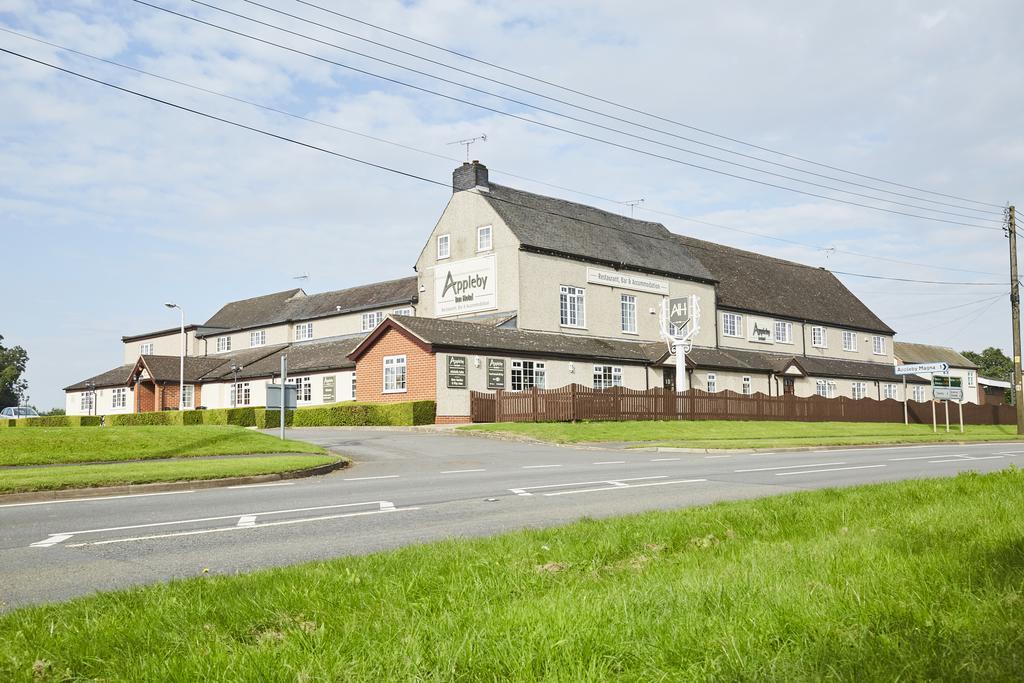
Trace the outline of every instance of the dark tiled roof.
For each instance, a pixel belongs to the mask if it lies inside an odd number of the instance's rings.
[[[158,382],[177,382],[180,377],[180,356],[144,355],[142,358],[151,375],[152,379]],[[190,383],[201,381],[207,374],[224,364],[227,359],[223,357],[208,357],[186,356],[184,360],[184,381]]]
[[[793,361],[793,356],[728,349],[693,348],[687,355],[687,365],[705,368],[744,370],[780,373]]]
[[[660,273],[708,281],[714,278],[688,248],[672,239],[672,234],[662,224],[637,220],[570,201],[535,194],[491,183],[489,192],[482,192],[481,196],[492,206],[525,248],[593,262],[625,266],[639,271]]]
[[[687,365],[691,367],[723,369],[781,374],[793,363],[799,366],[807,375],[815,377],[831,377],[851,379],[901,382],[902,378],[895,375],[894,367],[888,364],[757,352],[728,349],[716,349],[694,348],[687,356]],[[917,376],[909,376],[908,381],[912,383],[928,383]]]
[[[128,379],[134,367],[134,364],[130,364],[121,366],[65,387],[64,391],[84,390],[88,388],[87,385],[92,382],[98,388],[118,386],[123,386],[127,385]]]
[[[292,297],[305,295],[300,288],[284,291],[232,302],[225,305],[206,322],[205,326],[227,329],[233,329],[265,324],[278,319],[285,304]]]
[[[327,341],[305,342],[291,345],[244,367],[237,377],[242,378],[269,377],[280,374],[280,357],[283,352],[287,352],[288,375],[354,368],[356,364],[347,357],[362,340],[365,336],[359,336]],[[224,377],[228,378],[232,375],[228,372]]]
[[[872,312],[829,271],[688,237],[676,235],[675,240],[682,244],[708,268],[717,281],[718,306],[834,325],[890,334],[894,331]]]
[[[297,289],[230,303],[226,305],[206,323],[207,327],[223,328],[207,334],[221,334],[225,330],[243,329],[312,319],[343,313],[413,303],[418,300],[417,277],[409,277],[333,291],[307,295],[301,289]],[[205,330],[199,330],[198,334],[202,336]]]
[[[808,375],[832,377],[861,380],[874,380],[896,382],[902,382],[904,377],[896,375],[894,366],[887,364],[800,356],[795,359],[798,364]],[[926,384],[929,382],[917,376],[907,376],[907,382],[915,384]]]
[[[144,333],[122,336],[122,342],[129,342],[147,339],[148,338],[163,336],[175,333],[179,333],[181,329],[180,325],[172,328]],[[184,331],[189,332],[198,329],[199,326],[195,324],[187,324]]]
[[[906,364],[913,364],[935,362],[945,362],[954,367],[976,369],[978,366],[963,355],[948,347],[902,342],[896,341],[893,350],[895,356],[902,362]]]
[[[403,316],[391,316],[393,321],[423,341],[437,348],[463,349],[483,353],[505,352],[533,356],[558,356],[642,362],[654,362],[660,359],[665,349],[665,344],[654,342],[632,342],[553,333],[535,332],[496,327],[492,325],[453,320]]]

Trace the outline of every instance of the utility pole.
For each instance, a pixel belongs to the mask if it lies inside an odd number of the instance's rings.
[[[1010,296],[1013,331],[1013,359],[1014,375],[1013,379],[1017,428],[1018,435],[1024,434],[1024,402],[1022,402],[1022,377],[1020,315],[1020,298],[1019,294],[1015,207],[1011,205],[1008,209],[1007,216],[1007,231],[1009,239],[1011,291]]]

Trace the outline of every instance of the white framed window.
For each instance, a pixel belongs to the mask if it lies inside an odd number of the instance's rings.
[[[231,350],[231,336],[223,336],[217,338],[216,343],[217,352],[225,352]]]
[[[374,312],[362,313],[362,332],[370,331],[374,329],[383,322],[384,314],[381,310]]]
[[[883,395],[884,399],[897,399],[898,395],[897,389],[897,385],[893,383],[887,383],[883,385]]]
[[[437,259],[445,259],[450,257],[450,234],[445,234],[437,236]]]
[[[401,393],[407,391],[407,358],[404,354],[399,356],[388,356],[383,358],[383,393]]]
[[[913,400],[917,402],[924,402],[926,394],[924,385],[913,385]]]
[[[838,391],[836,382],[832,381],[827,381],[827,398],[836,398]]]
[[[153,355],[154,351],[154,345],[151,341],[140,345],[140,355]]]
[[[844,351],[854,352],[857,351],[857,337],[855,332],[843,330],[842,335],[842,347]]]
[[[711,393],[717,392],[717,377],[716,373],[708,373],[706,382],[707,390],[710,394]]]
[[[511,391],[518,391],[533,389],[533,388],[542,389],[546,388],[546,368],[544,362],[526,361],[517,361],[513,360],[511,364]]]
[[[775,321],[774,328],[774,335],[776,343],[781,343],[792,344],[792,336],[793,326],[791,322],[779,321]]]
[[[259,330],[257,331],[250,331],[250,347],[255,347],[264,346],[266,343],[266,330]]]
[[[732,337],[743,337],[742,324],[742,315],[733,313],[724,313],[722,329],[724,335]]]
[[[492,228],[491,224],[486,226],[477,227],[477,251],[480,252],[492,250]]]
[[[604,389],[618,386],[622,387],[622,368],[617,366],[603,365],[595,365],[593,369],[593,381],[595,389]]]
[[[976,372],[972,370],[967,370],[967,388],[976,388]]]
[[[121,387],[112,389],[112,408],[116,409],[121,408],[127,408],[127,388]]]
[[[621,332],[633,334],[637,333],[637,316],[636,299],[635,295],[621,294],[620,299],[621,325]]]
[[[837,387],[835,382],[823,380],[816,380],[816,387],[815,391],[816,395],[827,398],[836,398]]]
[[[182,393],[182,406],[186,409],[193,409],[195,406],[195,398],[194,385],[184,385]]]
[[[585,327],[585,289],[573,286],[562,285],[560,288],[560,324],[564,326],[581,328]]]
[[[752,395],[752,381],[750,376],[742,376],[742,395]]]
[[[91,391],[85,391],[80,394],[80,410],[87,413],[92,413],[94,406],[94,393]]]
[[[251,390],[249,381],[231,384],[230,395],[230,403],[232,407],[239,406],[248,406],[251,402]]]
[[[295,325],[295,330],[294,337],[295,341],[311,340],[313,337],[313,322],[306,322],[304,323],[299,323]]]
[[[885,355],[886,351],[885,336],[875,335],[872,340],[873,344],[872,350],[875,355]]]
[[[293,384],[296,388],[296,398],[297,402],[312,402],[312,386],[311,377],[294,377],[287,380],[289,384]]]
[[[811,331],[811,345],[818,348],[827,348],[827,339],[825,326],[812,326]]]
[[[403,307],[394,310],[393,314],[397,315],[410,316],[414,316],[414,311],[412,307]]]
[[[851,386],[851,394],[852,398],[857,400],[865,398],[867,394],[867,387],[866,383],[862,382],[853,382]]]

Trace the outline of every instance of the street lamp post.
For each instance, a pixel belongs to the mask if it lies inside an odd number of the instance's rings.
[[[180,314],[180,332],[181,342],[179,372],[179,403],[178,407],[179,411],[184,411],[184,360],[186,348],[184,313],[183,308],[177,304],[168,302],[163,305],[169,309],[178,309]]]

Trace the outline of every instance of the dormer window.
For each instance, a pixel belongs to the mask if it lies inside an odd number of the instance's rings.
[[[296,341],[303,341],[313,339],[313,326],[312,322],[302,323],[296,324],[294,337]]]
[[[217,344],[216,348],[218,353],[222,352],[226,352],[231,350],[231,336],[223,336],[217,338]]]
[[[264,346],[266,343],[266,330],[259,330],[250,332],[250,346],[255,347]]]

